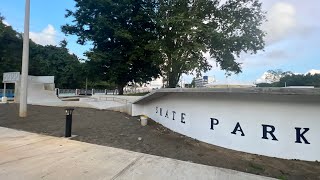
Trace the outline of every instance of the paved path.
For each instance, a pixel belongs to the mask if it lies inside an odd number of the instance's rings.
[[[130,179],[135,180],[150,179],[154,180],[161,179],[185,179],[183,180],[192,179],[214,179],[218,180],[231,179],[243,180],[270,179],[265,177],[258,176],[226,169],[197,164],[166,158],[124,150],[65,139],[37,134],[0,127],[0,179],[8,179],[12,180],[17,179],[74,179],[78,180],[85,179]]]

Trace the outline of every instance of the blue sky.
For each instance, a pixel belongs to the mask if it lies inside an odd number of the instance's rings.
[[[242,54],[238,61],[243,63],[243,73],[237,75],[233,75],[226,80],[225,73],[215,66],[214,60],[209,60],[214,67],[211,71],[204,73],[204,75],[215,76],[218,83],[248,84],[259,81],[263,81],[263,75],[267,70],[274,69],[281,69],[295,72],[296,73],[305,73],[313,69],[320,70],[320,24],[318,20],[320,19],[320,12],[318,9],[320,6],[320,0],[314,0],[303,1],[299,0],[260,0],[263,4],[263,9],[268,12],[267,16],[268,20],[262,27],[267,33],[265,50],[260,52],[256,55]],[[65,36],[61,31],[60,27],[71,20],[64,18],[65,9],[73,9],[75,4],[73,0],[31,0],[31,6],[30,37],[36,42],[43,45],[49,44],[58,45],[61,40],[66,39],[69,43],[68,47],[70,52],[74,53],[83,58],[83,53],[91,47],[89,45],[83,46],[76,44],[76,36]],[[19,32],[23,32],[24,12],[24,6],[25,0],[2,0],[0,3],[0,12],[6,18],[6,22]],[[184,76],[185,81],[191,81],[192,76]]]
[[[68,47],[71,52],[77,54],[79,57],[84,58],[83,53],[91,47],[89,45],[85,46],[81,46],[76,43],[77,37],[73,36],[65,36],[61,31],[61,26],[71,21],[63,16],[66,14],[66,9],[74,9],[75,2],[71,0],[31,0],[30,28],[30,37],[36,42],[43,45],[49,44],[58,45],[61,40],[66,39],[69,43]],[[22,32],[24,27],[24,16],[25,0],[2,0],[0,3],[0,11],[2,15],[6,17],[6,22],[12,26],[16,31]]]

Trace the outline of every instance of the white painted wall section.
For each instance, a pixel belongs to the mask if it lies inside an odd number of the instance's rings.
[[[251,153],[287,159],[296,159],[312,161],[320,160],[320,143],[319,139],[320,135],[320,96],[300,95],[264,94],[223,93],[222,93],[173,93],[145,102],[138,102],[133,104],[132,111],[133,115],[145,115],[174,131],[207,143],[235,150]],[[272,137],[275,136],[276,140]]]

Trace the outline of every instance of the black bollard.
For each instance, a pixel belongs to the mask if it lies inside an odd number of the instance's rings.
[[[65,137],[71,137],[72,133],[71,134],[72,128],[72,113],[74,109],[75,108],[70,108],[66,109],[66,122],[65,133]]]

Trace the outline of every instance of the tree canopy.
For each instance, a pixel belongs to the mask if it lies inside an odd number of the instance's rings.
[[[37,44],[30,40],[30,47],[29,70],[29,74],[32,75],[55,76],[56,87],[63,88],[78,88],[82,87],[85,80],[85,78],[82,74],[85,64],[79,62],[78,57],[69,53],[66,48],[66,40],[62,42],[65,46],[59,47],[50,45],[48,46],[44,46]],[[4,17],[3,18],[0,13],[0,79],[2,82],[2,77],[4,72],[21,72],[22,51],[22,47],[23,39],[21,34],[13,30],[11,26],[8,26],[3,23]]]
[[[196,73],[200,75],[202,71],[207,71],[212,67],[204,54],[208,52],[210,56],[227,74],[241,72],[241,64],[236,61],[241,52],[254,53],[264,48],[264,32],[259,28],[265,19],[265,15],[258,0],[229,0],[221,5],[219,0],[75,0],[76,6],[74,11],[68,10],[66,16],[73,18],[73,22],[62,27],[63,32],[78,36],[78,43],[83,44],[87,42],[93,43],[94,47],[87,55],[94,70],[106,80],[114,81],[118,85],[120,92],[125,84],[130,81],[144,82],[161,74],[167,82],[167,87],[175,87],[183,73]]]
[[[0,16],[0,80],[2,83],[2,77],[4,72],[13,71],[20,71],[21,67],[22,43],[22,35],[13,30],[11,26],[8,26],[3,23],[4,17],[1,16],[1,13]]]
[[[295,86],[309,86],[320,87],[320,74],[309,74],[311,73],[305,74],[299,74],[287,73],[279,78],[279,80],[271,83],[260,83],[256,85],[259,87],[276,87]]]
[[[290,71],[284,71],[280,69],[276,69],[274,70],[268,70],[266,74],[266,77],[265,78],[267,82],[272,82],[270,83],[279,82],[282,77],[289,75],[293,75],[294,74]]]
[[[160,72],[160,66],[161,60],[159,52],[153,43],[157,39],[156,32],[156,25],[154,21],[155,11],[154,13],[155,5],[152,0],[122,0],[118,1],[108,0],[75,0],[76,4],[76,11],[67,11],[66,17],[74,17],[73,24],[67,24],[62,27],[63,32],[78,36],[78,43],[83,44],[87,42],[92,42],[94,47],[86,54],[90,61],[88,63],[95,76],[100,76],[102,80],[107,80],[117,83],[119,94],[123,94],[123,87],[129,82],[145,82],[150,80],[159,76]]]
[[[30,48],[30,58],[29,71],[31,75],[39,76],[43,75],[50,76],[55,76],[56,87],[63,88],[78,88],[82,87],[85,80],[84,72],[85,64],[80,63],[77,56],[73,54],[71,55],[66,48],[62,47],[52,46],[53,45],[45,46],[39,45],[32,42]]]
[[[167,80],[167,87],[175,87],[179,80],[182,73],[191,73],[196,72],[198,76],[204,71],[210,70],[211,66],[208,60],[203,54],[208,52],[210,56],[222,70],[225,70],[228,75],[232,72],[237,73],[241,73],[241,64],[235,60],[239,57],[241,52],[249,53],[254,53],[264,48],[264,32],[260,29],[261,23],[265,21],[265,16],[261,9],[261,3],[257,0],[229,0],[225,3],[221,5],[219,0],[159,0],[159,7],[157,15],[157,21],[160,35],[159,42],[160,50],[164,58],[165,63],[163,64],[162,69]]]

